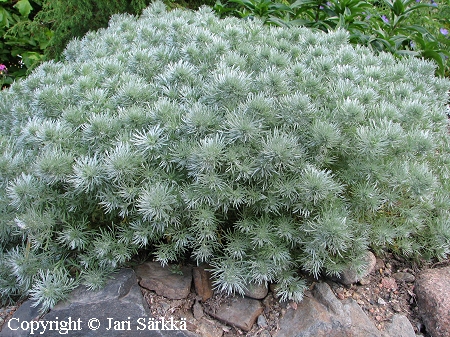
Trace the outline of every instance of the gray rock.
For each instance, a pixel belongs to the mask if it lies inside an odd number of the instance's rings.
[[[434,337],[446,337],[450,336],[450,298],[448,295],[450,292],[450,267],[444,267],[446,268],[424,270],[417,276],[414,289],[416,295],[419,312],[425,325],[427,331]]]
[[[268,287],[266,283],[260,283],[262,284],[254,283],[250,283],[246,285],[244,295],[251,298],[256,299],[262,299],[266,297],[268,293]]]
[[[317,283],[312,292],[312,296],[305,296],[303,300],[297,304],[297,310],[288,309],[279,322],[280,330],[275,333],[274,337],[343,337],[352,336],[381,337],[380,333],[370,319],[353,299],[348,299],[344,301],[340,301],[335,297],[330,288],[326,283]]]
[[[327,283],[316,283],[312,291],[314,298],[327,308],[331,312],[337,315],[343,312],[343,307],[342,303],[338,300]]]
[[[385,328],[385,332],[382,337],[416,337],[413,327],[407,317],[399,314],[395,314],[392,319],[391,323],[386,324]]]
[[[69,296],[67,301],[59,303],[38,322],[34,322],[38,328],[33,332],[29,329],[19,336],[30,336],[43,335],[47,337],[59,337],[65,333],[72,337],[139,337],[144,336],[149,337],[172,336],[185,337],[194,335],[186,331],[175,331],[165,330],[173,327],[184,328],[179,322],[168,322],[150,317],[148,307],[139,288],[134,270],[124,269],[113,275],[102,290],[93,293],[82,286],[75,289]],[[8,329],[3,329],[1,337],[18,336],[9,334]],[[156,321],[160,330],[151,330],[152,327],[156,329]],[[27,310],[27,305],[25,305],[24,310]]]
[[[29,332],[28,330],[24,330],[20,329],[20,322],[30,322],[38,319],[40,315],[39,314],[39,307],[33,307],[31,301],[25,301],[15,312],[11,320],[4,325],[0,334],[1,337],[17,337],[28,336]]]
[[[197,295],[201,296],[203,302],[207,300],[213,296],[213,292],[210,271],[206,270],[208,266],[202,265],[203,266],[193,267],[193,274],[194,284]]]
[[[162,267],[160,263],[156,262],[147,262],[135,267],[135,271],[138,278],[140,286],[149,290],[155,291],[158,295],[166,297],[170,299],[184,299],[189,295],[192,282],[192,272],[191,268],[185,267],[181,267],[181,273],[174,272],[171,266]]]
[[[268,326],[267,322],[264,316],[263,315],[259,315],[257,319],[257,323],[260,328],[263,328]]]
[[[216,311],[205,311],[210,315],[221,321],[229,325],[234,326],[245,331],[249,331],[251,329],[257,318],[263,311],[263,305],[258,301],[253,299],[242,297],[236,297],[229,297],[224,303],[222,303]]]
[[[392,274],[392,277],[396,280],[398,281],[413,282],[415,281],[415,276],[409,273],[405,272],[399,272]]]
[[[368,251],[365,258],[366,263],[366,267],[362,273],[358,275],[351,267],[345,270],[337,277],[331,277],[332,280],[340,283],[346,285],[350,285],[355,283],[362,279],[371,273],[374,269],[377,262],[376,258],[372,252]]]

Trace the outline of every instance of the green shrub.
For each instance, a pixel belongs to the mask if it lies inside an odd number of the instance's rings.
[[[196,12],[181,10],[166,12],[162,3],[155,3],[138,18],[128,15],[114,15],[108,27],[69,43],[61,62],[45,62],[28,77],[0,93],[1,137],[0,241],[4,250],[0,265],[2,294],[29,294],[47,309],[80,281],[95,290],[110,271],[125,264],[140,250],[149,250],[161,264],[191,257],[198,262],[206,261],[212,265],[216,288],[227,292],[242,291],[247,282],[277,282],[283,299],[300,299],[304,285],[297,272],[337,274],[349,265],[359,271],[367,248],[392,250],[401,255],[445,258],[450,251],[449,153],[445,104],[450,82],[433,76],[435,68],[431,62],[410,58],[399,61],[389,54],[374,55],[368,48],[349,46],[347,32],[314,33],[304,28],[283,28],[263,26],[258,20],[218,19],[208,7]]]
[[[46,49],[45,53],[47,60],[59,57],[68,42],[75,37],[81,37],[89,31],[106,27],[111,15],[121,13],[140,14],[143,9],[150,3],[150,0],[117,0],[113,1],[105,0],[45,0],[41,11],[37,15],[34,21],[34,24],[44,23],[53,31],[53,35],[49,45]]]

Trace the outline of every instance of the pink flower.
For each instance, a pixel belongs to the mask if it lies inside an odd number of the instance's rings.
[[[5,65],[1,64],[0,65],[0,73],[2,73],[7,70],[7,67]]]

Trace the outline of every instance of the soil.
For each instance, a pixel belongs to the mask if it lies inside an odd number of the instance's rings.
[[[388,253],[383,259],[377,259],[377,263],[372,273],[356,284],[346,286],[329,280],[325,278],[317,280],[312,278],[307,278],[311,290],[316,282],[327,282],[339,299],[353,298],[371,319],[379,330],[383,330],[386,323],[390,322],[393,315],[397,313],[405,315],[409,320],[418,336],[431,337],[426,331],[419,315],[414,290],[414,282],[410,275],[415,277],[420,270],[432,268],[450,266],[450,259],[434,264],[423,264],[419,266]],[[242,336],[252,337],[263,336],[270,336],[267,332],[273,335],[279,328],[279,320],[288,308],[296,308],[296,302],[280,302],[271,291],[263,301],[265,308],[263,314],[265,320],[254,325],[252,329],[248,332],[224,324],[207,315],[202,309],[206,307],[212,311],[228,298],[222,294],[216,294],[200,306],[200,300],[193,290],[185,300],[172,300],[157,295],[152,291],[142,289],[143,294],[149,306],[150,310],[155,317],[162,317],[175,319],[186,318],[188,331],[197,332],[204,337],[215,336],[229,337]],[[21,303],[16,305],[0,308],[0,328],[14,313]],[[406,273],[399,276],[399,272]],[[304,296],[309,296],[307,291]]]

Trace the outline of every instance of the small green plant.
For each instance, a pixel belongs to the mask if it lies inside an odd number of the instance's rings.
[[[183,272],[180,265],[172,265],[170,268],[170,270],[172,274],[183,275]]]
[[[2,214],[0,221],[0,293],[5,296],[29,295],[46,310],[79,283],[98,290],[108,274],[129,262],[137,253],[151,253],[162,265],[187,259],[211,264],[216,288],[226,292],[243,292],[247,283],[276,283],[282,299],[301,300],[305,284],[298,271],[336,275],[348,266],[360,271],[367,249],[388,250],[410,258],[446,258],[450,252],[450,171],[450,154],[445,105],[448,98],[449,80],[434,77],[435,65],[429,61],[412,58],[397,59],[386,53],[375,54],[368,48],[348,44],[349,34],[341,29],[327,34],[300,27],[265,27],[260,20],[218,19],[207,6],[196,12],[181,10],[167,11],[159,1],[144,10],[140,18],[129,15],[114,15],[108,27],[69,42],[61,61],[44,62],[25,79],[0,92],[0,207]]]

